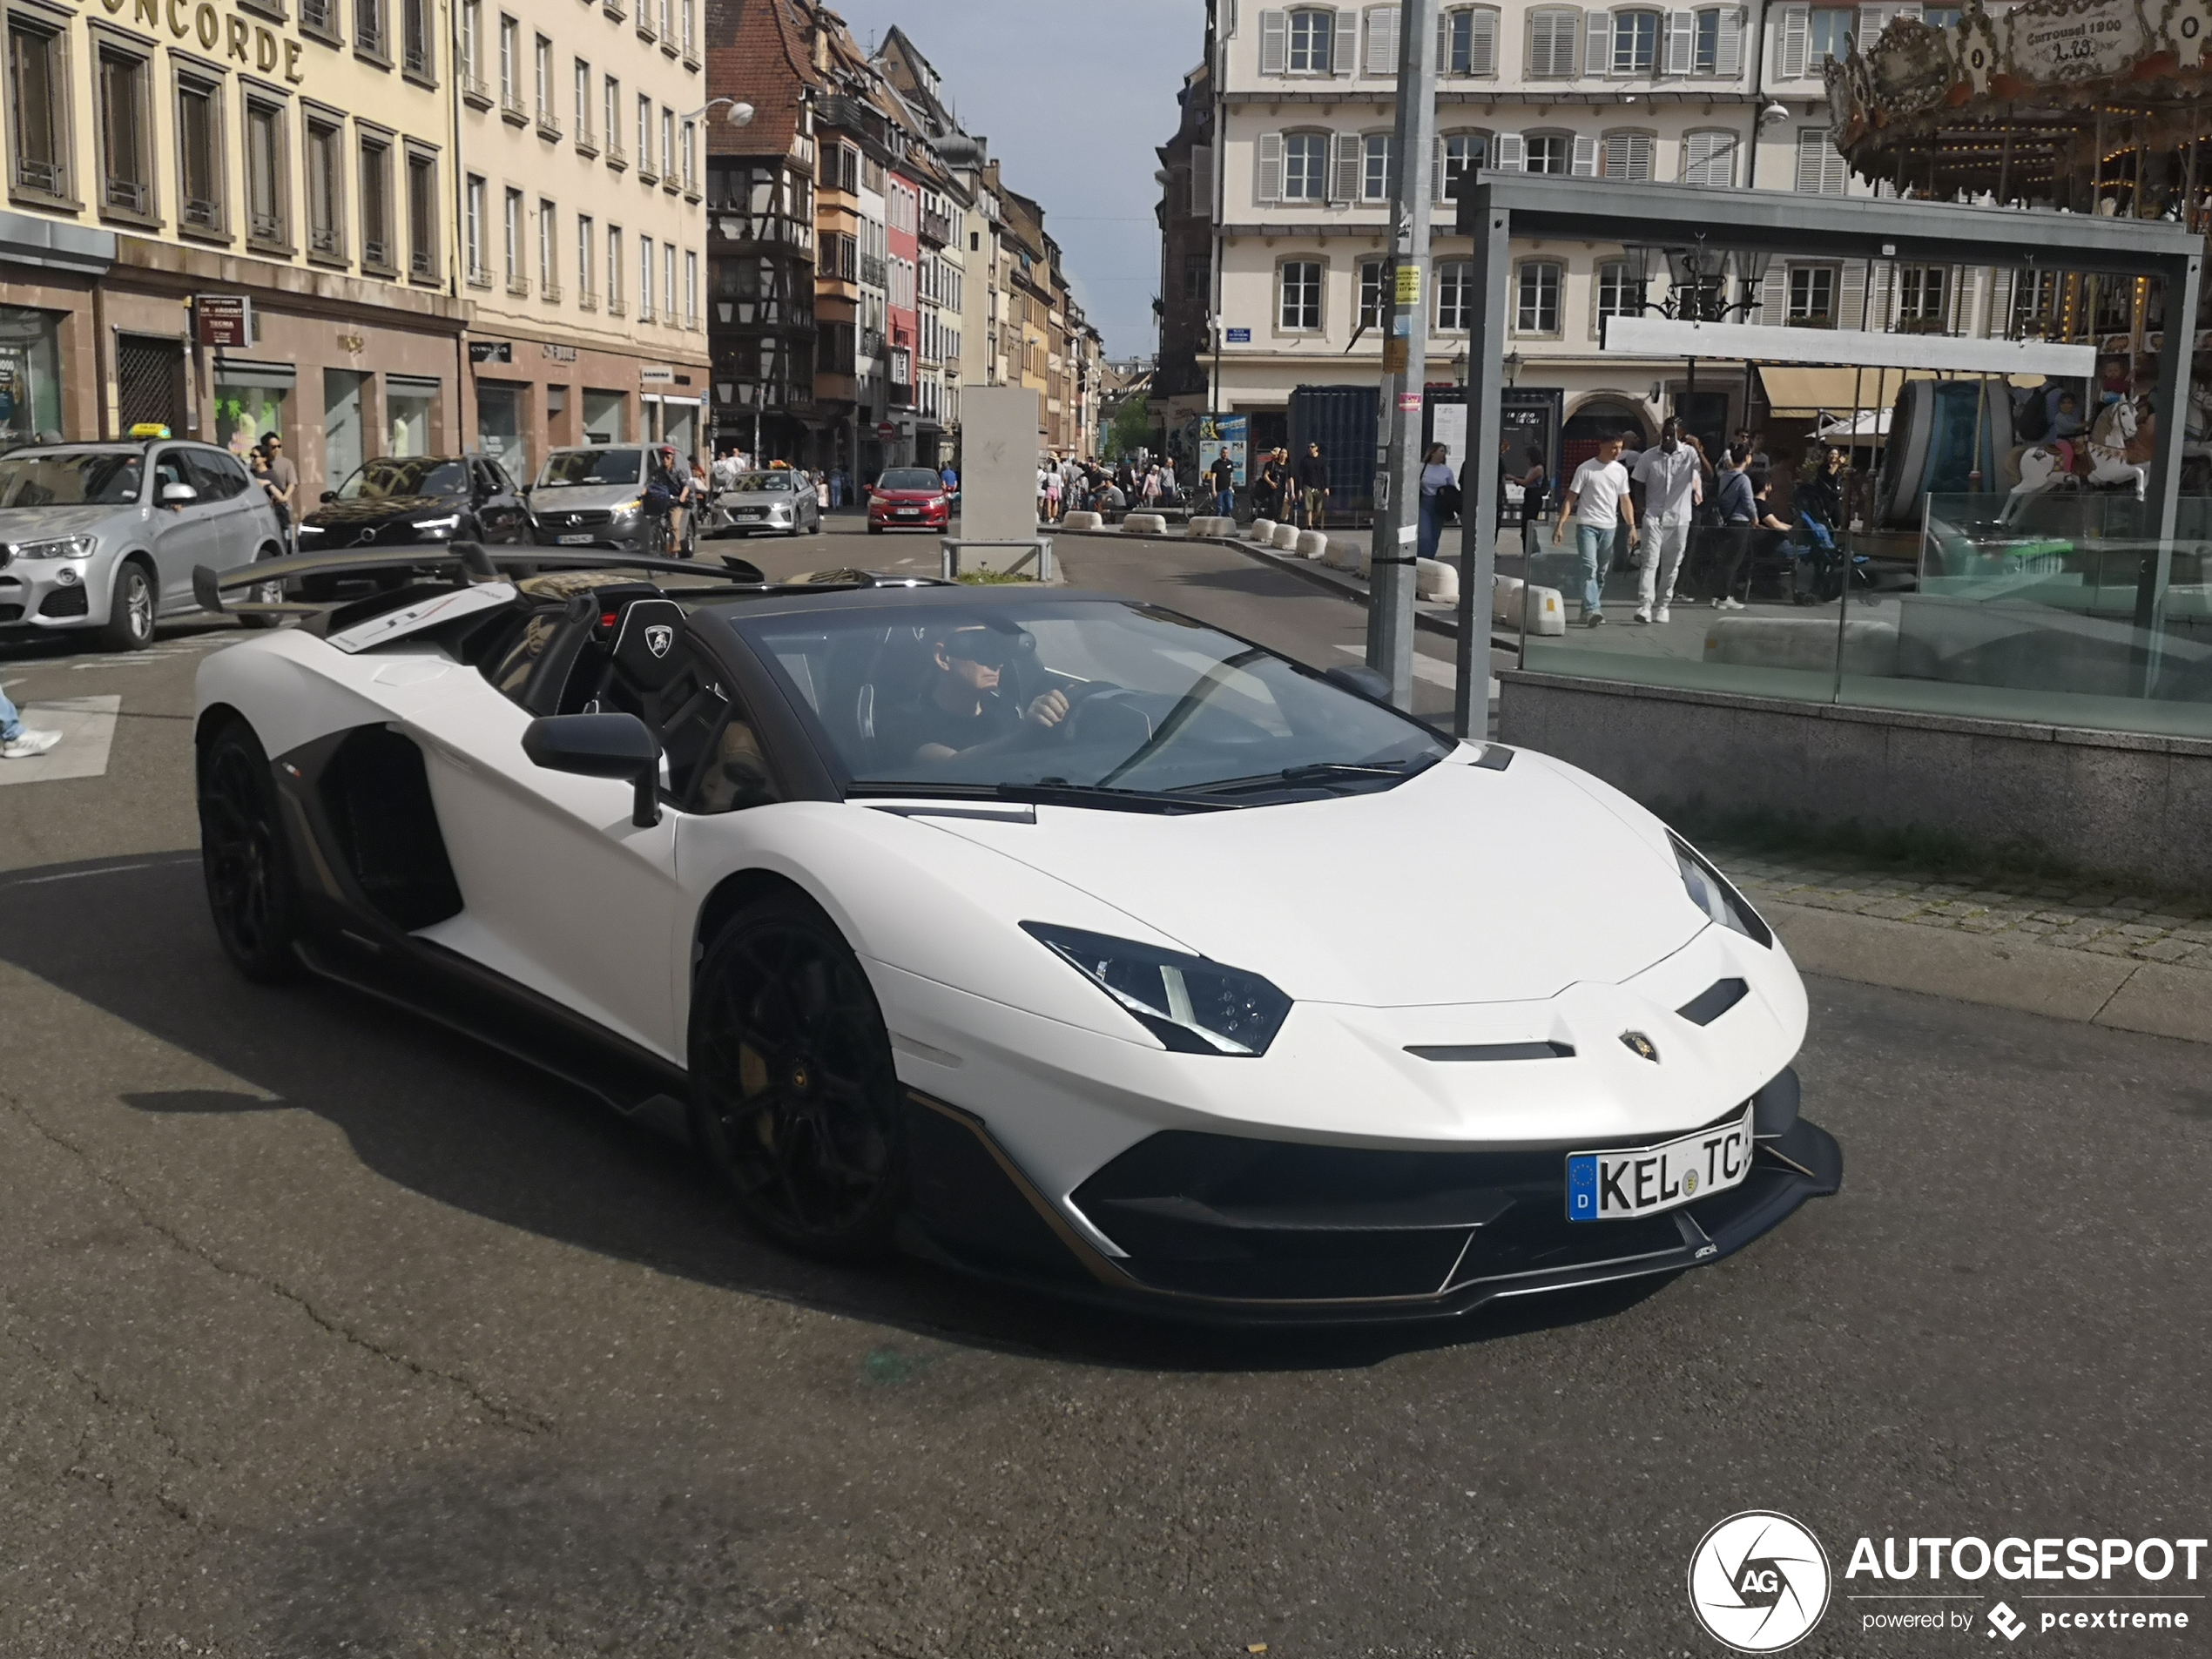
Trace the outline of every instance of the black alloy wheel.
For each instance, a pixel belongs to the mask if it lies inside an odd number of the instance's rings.
[[[200,755],[199,802],[204,872],[212,921],[226,954],[246,978],[266,984],[287,981],[297,975],[298,901],[269,761],[251,727],[235,719],[222,728]]]
[[[101,631],[101,643],[109,650],[121,651],[140,651],[151,645],[154,638],[158,604],[151,570],[137,557],[127,559],[117,569],[109,620]]]
[[[851,1262],[883,1253],[905,1202],[907,1166],[898,1083],[885,1024],[859,960],[826,917],[803,899],[783,895],[749,906],[725,927],[709,951],[696,982],[689,1051],[698,1142],[751,1224],[779,1244],[817,1258]]]

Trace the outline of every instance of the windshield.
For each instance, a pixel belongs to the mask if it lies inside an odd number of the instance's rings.
[[[794,489],[793,475],[788,472],[762,472],[744,475],[738,479],[735,488],[738,492],[777,492],[790,493]]]
[[[886,471],[879,477],[877,488],[884,490],[937,492],[941,487],[941,481],[934,472],[921,469],[893,469]]]
[[[537,482],[541,488],[593,486],[626,487],[638,484],[642,479],[642,451],[634,448],[575,450],[555,454],[548,459]]]
[[[142,486],[142,454],[132,453],[17,454],[0,459],[0,508],[136,503]]]
[[[783,674],[857,786],[1066,788],[1193,795],[1299,786],[1352,789],[1387,786],[1449,752],[1450,744],[1411,719],[1345,691],[1268,652],[1163,610],[1130,603],[1040,600],[1028,605],[860,610],[730,619]]]
[[[405,459],[378,459],[356,470],[335,493],[341,500],[368,500],[433,496],[465,496],[469,489],[467,467],[462,460],[415,457]]]

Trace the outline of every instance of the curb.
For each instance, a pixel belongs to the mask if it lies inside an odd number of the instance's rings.
[[[1976,935],[1844,912],[1769,901],[1760,907],[1802,972],[2035,1014],[2044,1017],[2212,1044],[2212,973],[2189,968]]]

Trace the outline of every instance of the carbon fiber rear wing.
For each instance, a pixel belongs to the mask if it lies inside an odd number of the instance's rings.
[[[217,572],[206,565],[194,569],[192,583],[195,599],[204,610],[216,613],[290,612],[318,610],[323,607],[266,604],[232,604],[225,601],[226,593],[310,577],[340,577],[395,571],[446,571],[471,583],[501,581],[515,571],[583,570],[666,572],[759,587],[772,586],[760,570],[745,560],[725,556],[719,564],[594,552],[563,552],[523,545],[489,549],[473,541],[287,556]]]

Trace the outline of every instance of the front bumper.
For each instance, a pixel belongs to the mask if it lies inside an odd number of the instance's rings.
[[[879,510],[872,509],[867,516],[870,524],[884,528],[944,530],[949,526],[949,513],[944,509],[925,509],[914,516],[899,516],[894,509]]]
[[[1741,1184],[1643,1220],[1576,1224],[1566,1220],[1565,1163],[1568,1146],[1493,1150],[1384,1151],[1170,1130],[1151,1136],[1103,1167],[1072,1195],[1076,1210],[1125,1255],[1109,1257],[1041,1194],[975,1116],[910,1089],[907,1117],[914,1195],[905,1241],[914,1251],[970,1271],[1179,1319],[1294,1325],[1456,1318],[1500,1298],[1677,1272],[1726,1257],[1777,1225],[1807,1200],[1840,1189],[1843,1155],[1832,1136],[1804,1119],[1757,1142],[1751,1172]]]
[[[569,514],[556,513],[531,516],[532,536],[536,545],[550,546],[632,548],[645,541],[651,520],[641,513],[621,522],[572,523]],[[563,537],[584,534],[591,538],[588,543],[563,543]]]
[[[20,637],[45,632],[98,627],[107,621],[112,578],[111,562],[96,558],[64,561],[14,560],[0,566],[0,636]]]

